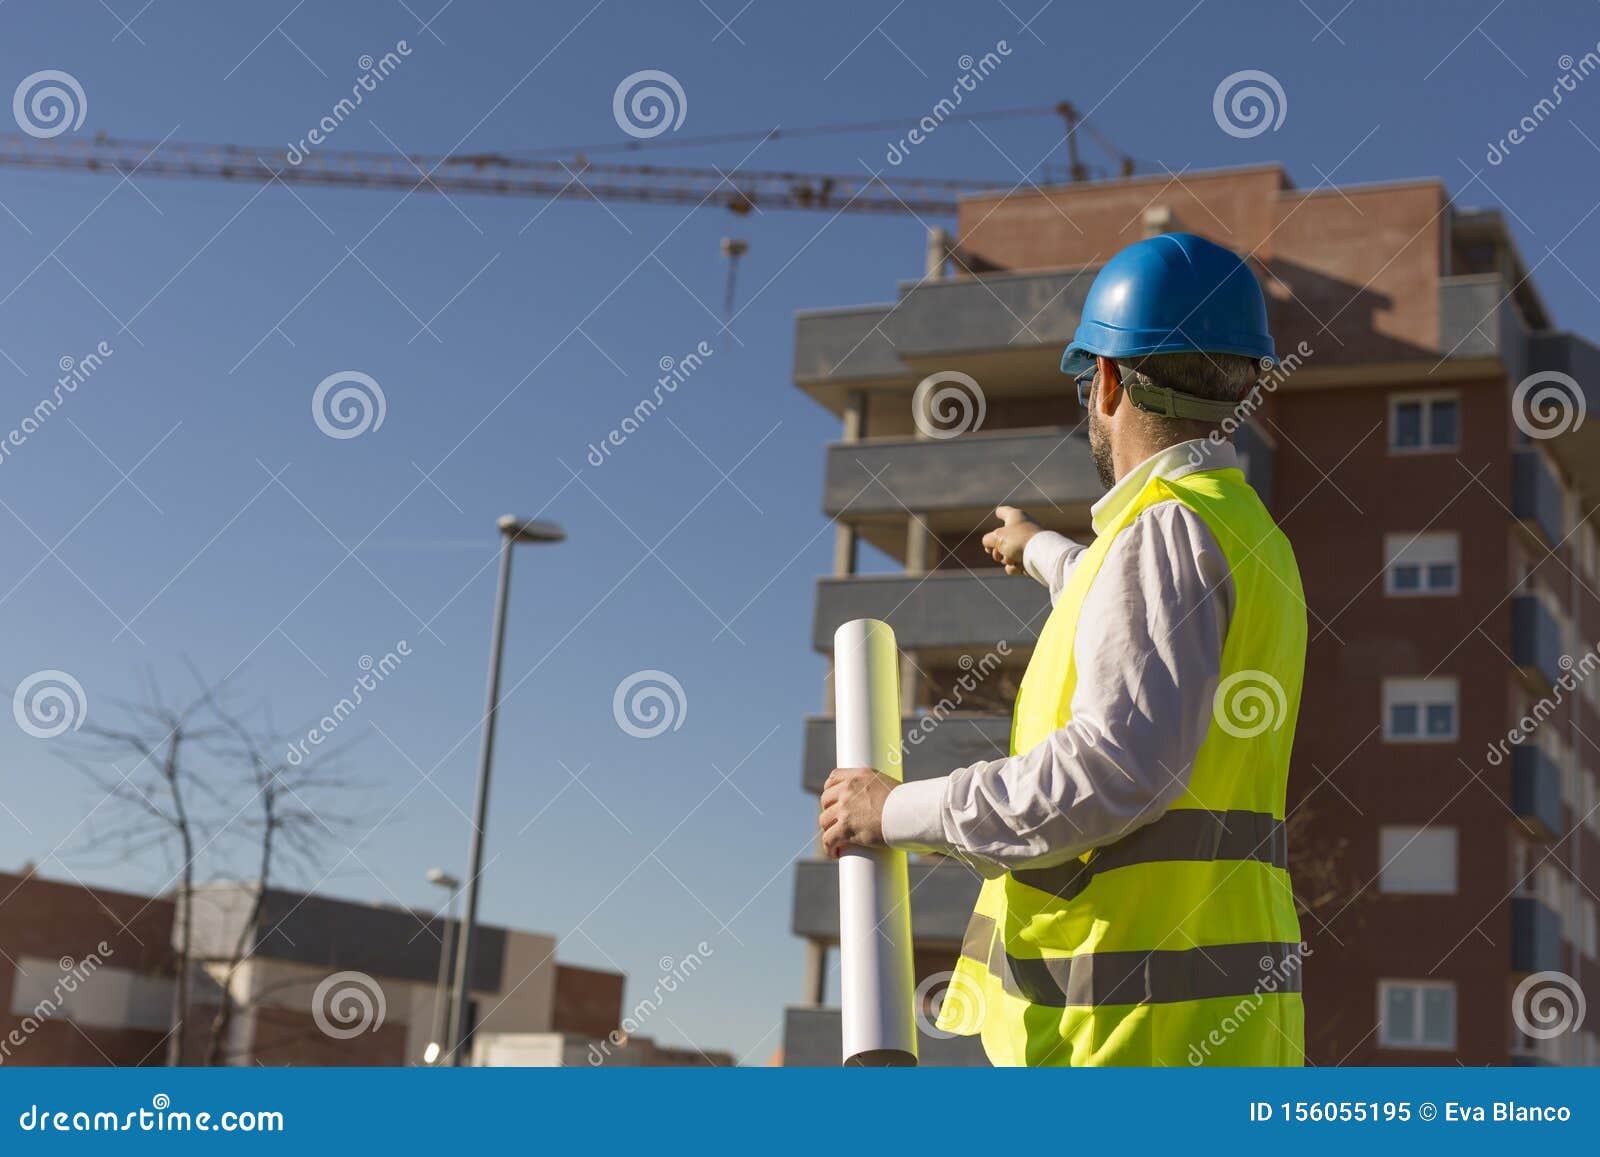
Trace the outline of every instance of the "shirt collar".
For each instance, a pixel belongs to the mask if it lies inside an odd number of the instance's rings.
[[[1237,452],[1231,442],[1213,443],[1208,437],[1181,442],[1161,450],[1142,461],[1114,485],[1090,510],[1092,527],[1100,535],[1116,515],[1154,478],[1177,479],[1202,470],[1239,469]]]

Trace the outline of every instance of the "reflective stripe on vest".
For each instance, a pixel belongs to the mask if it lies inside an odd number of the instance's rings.
[[[1158,819],[1096,852],[1087,863],[1076,859],[1054,868],[1017,870],[1010,874],[1019,882],[1066,900],[1081,894],[1097,874],[1135,864],[1172,861],[1254,860],[1280,868],[1287,868],[1287,842],[1284,822],[1268,814],[1241,810],[1219,811],[1187,809],[1167,811]]]
[[[1041,959],[1008,955],[990,917],[973,917],[963,943],[962,956],[987,960],[989,971],[1010,994],[1036,1005],[1057,1008],[1170,1003],[1250,995],[1268,987],[1277,992],[1301,992],[1299,945],[1273,942],[1235,943],[1181,950],[1114,951]]]

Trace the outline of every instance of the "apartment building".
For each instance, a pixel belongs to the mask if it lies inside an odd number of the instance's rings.
[[[1590,515],[1600,503],[1600,423],[1581,419],[1600,402],[1600,348],[1555,327],[1498,211],[1458,207],[1438,179],[1299,190],[1279,165],[1069,185],[964,200],[953,236],[932,235],[925,274],[886,304],[802,312],[795,325],[794,383],[841,419],[841,438],[825,450],[822,510],[838,523],[833,573],[818,581],[812,645],[826,656],[837,624],[862,616],[887,619],[901,643],[906,775],[921,779],[1007,751],[1010,705],[1049,604],[1031,578],[1006,576],[978,546],[997,501],[1025,507],[1045,526],[1085,539],[1098,487],[1076,401],[1057,367],[1096,269],[1124,244],[1165,231],[1197,232],[1248,255],[1267,293],[1280,360],[1236,438],[1247,472],[1292,541],[1303,573],[1311,643],[1290,788],[1291,865],[1305,903],[1307,1054],[1315,1064],[1600,1063],[1595,1023],[1542,1040],[1523,1031],[1512,1011],[1519,984],[1552,971],[1600,1002],[1596,901],[1600,893],[1600,655],[1600,548]],[[837,925],[837,871],[821,859],[797,867],[792,927],[807,944],[806,990],[786,1018],[788,1064],[838,1064],[838,1013],[828,1005]],[[922,857],[910,867],[917,972],[931,997],[954,959],[978,882],[956,863]],[[816,793],[834,760],[831,703],[806,723],[803,784]],[[975,1040],[923,1037],[924,1063],[984,1063]]]
[[[408,1065],[429,1063],[430,1045],[441,1037],[440,951],[454,931],[433,914],[269,887],[256,925],[247,919],[256,890],[233,883],[199,889],[194,899],[192,985],[184,1062],[205,1064],[222,984],[230,983],[235,1010],[223,1040],[221,1063],[237,1065]],[[0,874],[0,1065],[157,1065],[165,1063],[174,999],[176,910],[172,898],[142,896],[24,874]],[[555,937],[480,924],[471,990],[474,1065],[730,1065],[728,1054],[666,1048],[624,1029],[632,1023],[624,1007],[626,978],[620,973],[559,963]],[[243,945],[243,962],[229,977],[227,965]]]

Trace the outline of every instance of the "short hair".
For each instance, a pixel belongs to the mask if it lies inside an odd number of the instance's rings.
[[[1261,368],[1258,359],[1236,354],[1185,352],[1164,354],[1154,354],[1116,360],[1123,384],[1163,387],[1204,399],[1228,402],[1241,402],[1259,379]]]

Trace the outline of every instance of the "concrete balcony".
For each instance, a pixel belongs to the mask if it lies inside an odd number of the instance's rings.
[[[1041,381],[1055,383],[1060,355],[1077,327],[1081,307],[1095,270],[1001,273],[902,284],[897,304],[802,312],[796,317],[794,380],[826,401],[840,389],[865,384],[899,383],[909,386],[933,370],[959,368],[977,375],[988,393],[1037,390]]]
[[[981,884],[979,876],[955,861],[936,859],[914,860],[909,866],[909,881],[912,912],[912,934],[919,948],[934,947],[959,948]],[[805,939],[830,943],[838,942],[839,924],[838,865],[832,860],[800,862],[797,866],[793,914],[793,932]]]
[[[830,652],[836,627],[855,618],[878,618],[892,625],[901,649],[918,651],[985,652],[1002,639],[1012,646],[1032,647],[1051,607],[1045,589],[1028,576],[1008,576],[998,569],[992,572],[950,571],[917,576],[882,575],[819,579],[812,645],[820,653]]]
[[[823,501],[824,512],[831,518],[947,511],[982,512],[993,508],[998,497],[1022,508],[1088,506],[1104,494],[1089,454],[1086,432],[1064,427],[962,435],[948,440],[928,439],[869,440],[834,444],[828,448]]]
[[[907,781],[934,778],[982,760],[1003,758],[1008,754],[1011,723],[1011,716],[952,713],[930,728],[932,717],[907,717],[903,719],[903,773]],[[813,716],[806,720],[803,755],[803,787],[819,795],[827,776],[836,765],[835,721],[832,716]],[[914,744],[909,738],[919,733],[922,737]]]
[[[1516,897],[1511,900],[1512,932],[1511,965],[1512,971],[1526,973],[1557,970],[1562,967],[1562,943],[1559,917],[1540,901],[1530,897]]]
[[[786,1012],[784,1043],[784,1063],[786,1067],[839,1067],[842,1062],[842,1036],[839,1010],[823,1008],[788,1008]],[[919,1031],[919,1066],[924,1067],[987,1067],[988,1063],[978,1037],[935,1037]]]
[[[1511,651],[1514,663],[1526,674],[1553,688],[1566,670],[1561,661],[1563,654],[1560,631],[1554,619],[1537,598],[1529,594],[1510,599],[1512,618]]]
[[[1547,840],[1558,838],[1564,831],[1562,824],[1563,809],[1559,771],[1555,764],[1539,749],[1525,744],[1512,752],[1511,774],[1513,810],[1526,827],[1540,838]]]
[[[1562,495],[1559,483],[1538,451],[1528,450],[1513,454],[1513,474],[1512,507],[1515,517],[1532,531],[1540,535],[1548,547],[1562,541]]]
[[[884,304],[866,307],[807,311],[797,315],[793,372],[795,381],[800,383],[826,381],[845,383],[862,380],[881,380],[903,375],[905,371],[889,338],[878,326],[893,308]]]

